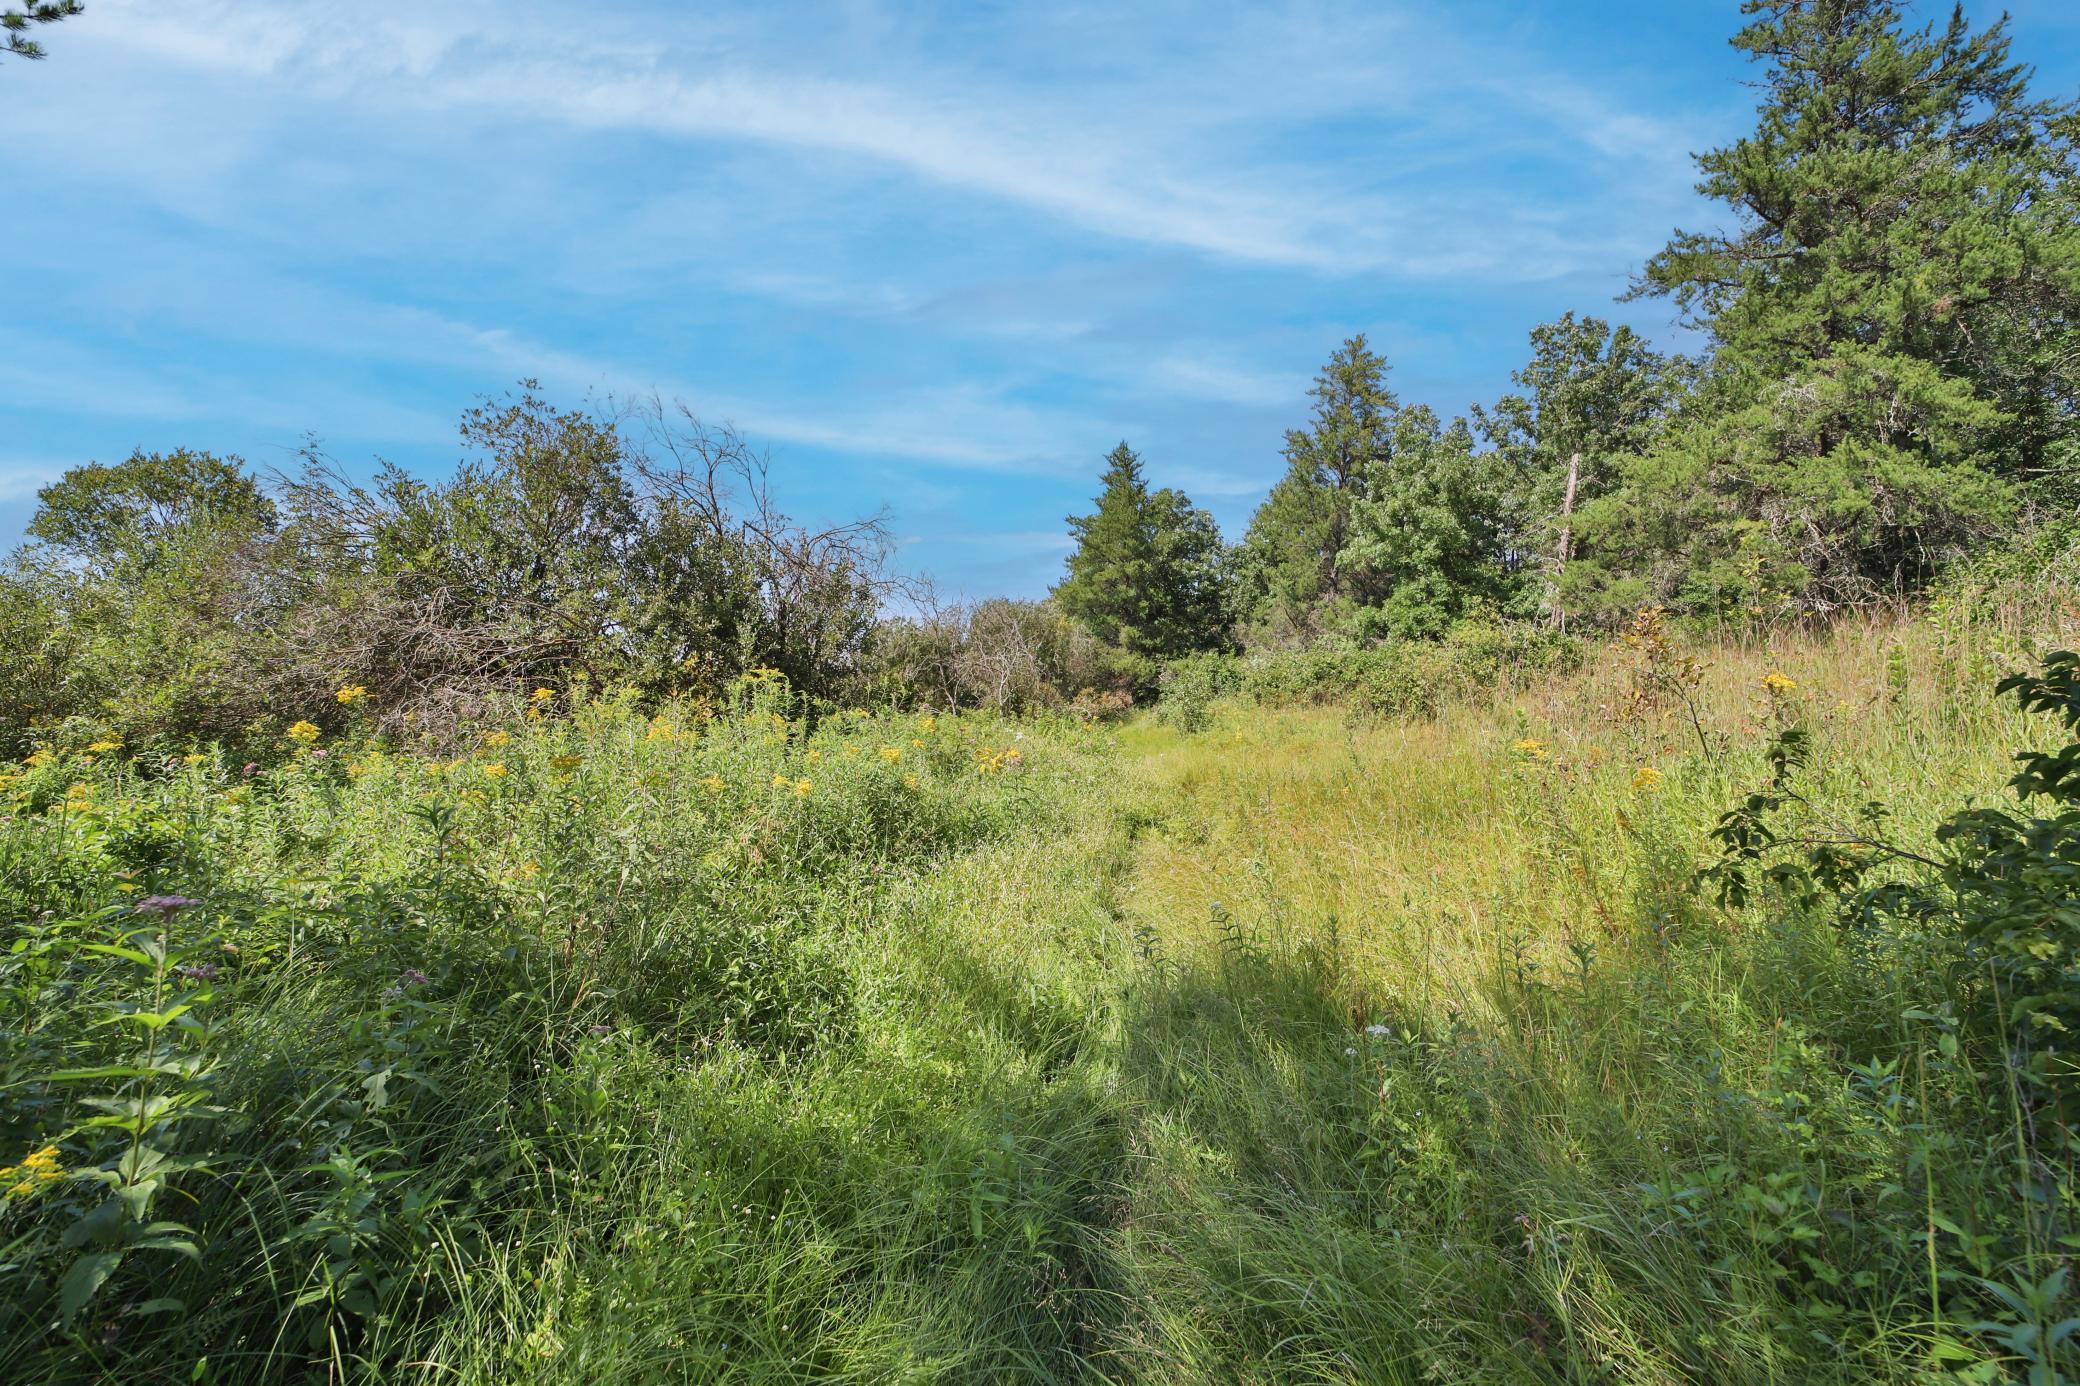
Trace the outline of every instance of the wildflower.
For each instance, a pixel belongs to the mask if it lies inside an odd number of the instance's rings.
[[[551,761],[552,768],[561,771],[567,771],[575,769],[583,763],[582,757],[568,754],[554,756]]]
[[[1779,671],[1772,670],[1760,680],[1761,686],[1774,697],[1792,692],[1798,687],[1797,683]]]
[[[1344,1051],[1346,1057],[1356,1057],[1358,1050],[1354,1047],[1347,1047]]]
[[[322,748],[317,748],[310,751],[310,759],[322,761],[328,758],[329,753]]]
[[[287,729],[286,734],[290,739],[307,746],[316,742],[322,736],[322,729],[307,720],[298,720]]]
[[[248,762],[242,768],[242,774],[249,778],[258,773],[260,767],[257,762]]]
[[[890,746],[882,748],[879,753],[882,759],[891,764],[899,763],[903,755],[902,749]]]
[[[802,779],[794,782],[793,789],[797,796],[806,797],[811,793],[813,786],[812,781],[808,779]]]
[[[6,1197],[28,1197],[49,1181],[64,1177],[65,1172],[59,1163],[57,1148],[53,1145],[47,1145],[30,1153],[19,1165],[0,1168],[0,1182],[13,1181],[5,1190]]]
[[[552,701],[555,696],[553,690],[545,687],[537,687],[531,693],[529,699],[532,704],[540,705]]]
[[[212,759],[208,753],[194,752],[184,755],[180,758],[183,763],[190,766],[206,763]]]
[[[1631,783],[1633,789],[1642,792],[1652,792],[1658,789],[1662,783],[1664,776],[1657,768],[1642,765],[1632,776]]]
[[[646,741],[657,742],[671,742],[676,740],[678,735],[677,728],[668,720],[660,716],[652,720],[646,733]]]
[[[487,777],[498,778],[504,777],[507,773],[506,766],[501,762],[494,762],[483,765],[482,771]]]
[[[1550,758],[1550,752],[1543,742],[1537,739],[1527,737],[1516,740],[1512,747],[1517,753],[1531,760],[1545,760]]]
[[[26,757],[23,763],[32,768],[38,768],[55,762],[58,758],[55,754],[46,748],[39,748]]]
[[[537,862],[529,861],[517,866],[512,873],[515,878],[522,880],[531,880],[539,874],[541,868]]]
[[[923,740],[919,738],[911,738],[910,745],[914,748],[922,748],[925,744]]]
[[[351,777],[358,777],[366,773],[370,767],[364,762],[357,761],[348,763],[345,767],[346,773]]]
[[[338,689],[334,696],[338,703],[349,706],[365,700],[370,696],[367,687],[357,684],[349,684]]]
[[[929,733],[935,730],[937,723],[936,717],[926,714],[920,718],[919,724],[922,731]]]
[[[426,974],[414,968],[408,968],[399,974],[398,980],[381,993],[384,1000],[395,1000],[401,998],[408,988],[427,984],[430,980]]]
[[[1365,1027],[1365,1033],[1371,1038],[1391,1038],[1393,1033],[1391,1027],[1383,1024],[1372,1024]]]
[[[497,729],[485,733],[482,739],[483,745],[487,747],[500,747],[509,744],[511,739],[510,733],[502,729]]]
[[[775,787],[785,788],[791,787],[793,782],[786,775],[777,773],[773,775],[771,783]]]
[[[120,749],[122,743],[118,741],[103,739],[92,743],[85,749],[94,753],[104,753]]]
[[[723,789],[725,783],[721,776],[713,773],[701,779],[700,783],[712,792],[718,792]]]
[[[138,902],[134,908],[136,913],[169,916],[185,909],[200,905],[202,900],[176,895],[151,895]]]
[[[183,965],[175,969],[176,975],[188,980],[205,982],[216,980],[219,970],[211,963]]]
[[[805,760],[809,763],[816,763],[821,760],[822,754],[820,750],[812,749],[805,754]]]
[[[906,787],[913,790],[917,789],[919,785],[918,777],[913,774],[906,774],[903,778],[903,782]]]

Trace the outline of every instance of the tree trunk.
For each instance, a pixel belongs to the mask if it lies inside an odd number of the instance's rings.
[[[1565,567],[1571,556],[1572,537],[1571,520],[1578,490],[1581,453],[1577,451],[1570,455],[1567,480],[1561,512],[1561,524],[1552,581],[1551,620],[1555,628],[1565,630],[1565,613],[1560,604],[1559,585]]]

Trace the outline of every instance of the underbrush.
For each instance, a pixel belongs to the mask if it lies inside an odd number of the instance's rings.
[[[1374,645],[1330,638],[1292,649],[1267,649],[1241,654],[1203,654],[1174,661],[1164,667],[1161,683],[1161,715],[1184,730],[1202,729],[1213,700],[1234,696],[1262,706],[1341,705],[1363,713],[1386,716],[1425,716],[1451,702],[1527,679],[1579,668],[1584,650],[1582,643],[1542,627],[1467,622],[1454,627],[1440,640],[1396,640]]]
[[[741,683],[723,712],[539,699],[464,755],[435,761],[302,732],[269,764],[128,762],[110,746],[53,751],[11,776],[0,850],[5,1046],[0,1075],[0,1376],[10,1380],[900,1380],[1853,1382],[2076,1380],[2071,1094],[2073,813],[2064,796],[2080,669],[1995,692],[1998,677],[2045,667],[2022,637],[1935,624],[1874,624],[1742,644],[1686,646],[1651,613],[1567,674],[1480,650],[1434,655],[1501,672],[1409,718],[1218,684],[1190,732],[1161,717],[1109,726],[892,715],[812,718],[775,679]]]
[[[812,723],[777,677],[743,681],[726,715],[670,707],[647,717],[612,699],[554,713],[545,698],[458,758],[432,761],[293,729],[276,764],[229,765],[208,752],[141,765],[111,746],[36,754],[3,784],[13,810],[0,826],[0,915],[11,921],[0,969],[0,1150],[18,1153],[0,1205],[0,1378],[242,1380],[311,1372],[387,1374],[423,1357],[508,1381],[512,1361],[558,1361],[562,1329],[541,1314],[539,1288],[606,1254],[722,1257],[733,1226],[792,1207],[787,1188],[825,1186],[847,1161],[803,1130],[793,1168],[785,1157],[796,1073],[815,1074],[858,1046],[870,952],[904,883],[957,853],[1055,821],[1083,750],[1066,729],[1038,756],[1025,732],[988,719],[845,715]]]

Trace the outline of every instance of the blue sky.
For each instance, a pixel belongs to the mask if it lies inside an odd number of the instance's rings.
[[[1400,395],[1454,413],[1503,391],[1532,326],[1572,308],[1627,320],[1668,346],[1683,345],[1662,303],[1615,305],[1628,275],[1676,226],[1708,223],[1687,155],[1746,129],[1754,98],[1727,37],[1739,23],[1735,0],[1469,0],[1354,4],[774,4],[413,0],[89,0],[87,15],[46,30],[47,62],[0,66],[0,234],[10,253],[0,346],[0,543],[19,536],[38,486],[76,463],[186,445],[282,466],[307,433],[353,471],[381,456],[432,476],[458,457],[455,418],[473,399],[533,375],[558,402],[660,393],[769,447],[782,500],[805,519],[888,508],[906,569],[933,573],[949,595],[1041,594],[1060,573],[1066,514],[1086,508],[1103,452],[1126,437],[1159,483],[1182,486],[1236,536],[1280,468],[1282,430],[1305,419],[1308,378],[1340,339],[1364,330],[1391,358]],[[2080,88],[2080,3],[2015,0],[2013,30],[2046,95]]]

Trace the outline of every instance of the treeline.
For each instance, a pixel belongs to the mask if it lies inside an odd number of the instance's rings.
[[[78,468],[41,492],[30,536],[0,583],[0,732],[15,744],[108,735],[140,747],[267,742],[289,720],[359,719],[386,733],[436,741],[526,695],[624,689],[645,700],[710,697],[744,671],[769,667],[810,693],[829,694],[850,672],[890,593],[888,536],[877,518],[817,529],[788,519],[771,501],[763,458],[736,436],[655,404],[611,416],[555,410],[531,392],[469,411],[460,430],[470,453],[447,482],[427,483],[386,465],[370,485],[353,484],[320,456],[265,487],[235,462],[185,450]]]
[[[2070,514],[2076,497],[2080,392],[2080,207],[2074,178],[2075,104],[2032,99],[2001,22],[1974,33],[1960,16],[1917,30],[1884,0],[1751,1],[1735,45],[1764,65],[1756,129],[1699,158],[1702,191],[1726,206],[1730,231],[1679,232],[1636,278],[1630,296],[1669,298],[1709,343],[1698,360],[1658,352],[1628,328],[1572,313],[1535,330],[1513,393],[1449,422],[1389,388],[1389,364],[1361,335],[1344,342],[1315,379],[1312,420],[1286,437],[1286,468],[1237,546],[1221,548],[1204,513],[1175,491],[1151,491],[1125,443],[1110,456],[1095,514],[1070,521],[1079,544],[1054,599],[1063,610],[1130,655],[1157,659],[1226,648],[1434,638],[1467,619],[1610,629],[1649,605],[1712,623],[1776,622],[1907,600],[1992,541]]]
[[[1451,420],[1393,393],[1388,362],[1360,335],[1340,345],[1314,382],[1311,418],[1286,436],[1283,471],[1237,544],[1180,491],[1152,487],[1130,446],[1111,452],[1093,511],[1069,521],[1076,548],[1048,600],[937,608],[893,579],[880,520],[806,527],[773,505],[760,454],[682,411],[560,412],[528,392],[465,416],[466,459],[448,481],[424,482],[391,468],[357,485],[319,458],[265,486],[233,461],[182,451],[78,468],[44,491],[25,546],[0,581],[0,741],[255,742],[320,708],[435,740],[508,698],[617,687],[645,699],[716,697],[738,673],[766,666],[825,701],[1104,709],[1159,687],[1166,669],[1211,653],[1365,650],[1383,705],[1434,657],[1381,661],[1380,649],[1552,650],[1552,644],[1480,629],[1609,630],[1645,607],[1708,623],[1774,623],[1905,601],[2014,534],[2067,520],[2080,493],[2080,206],[2073,169],[2080,107],[2033,97],[2001,24],[1912,27],[1888,0],[1752,0],[1735,44],[1763,65],[1756,129],[1699,159],[1702,190],[1726,206],[1730,230],[1677,234],[1639,273],[1631,293],[1669,299],[1706,337],[1699,359],[1663,354],[1627,328],[1573,313],[1535,330],[1512,393]],[[1196,668],[1184,683],[1203,690],[1232,675]]]

